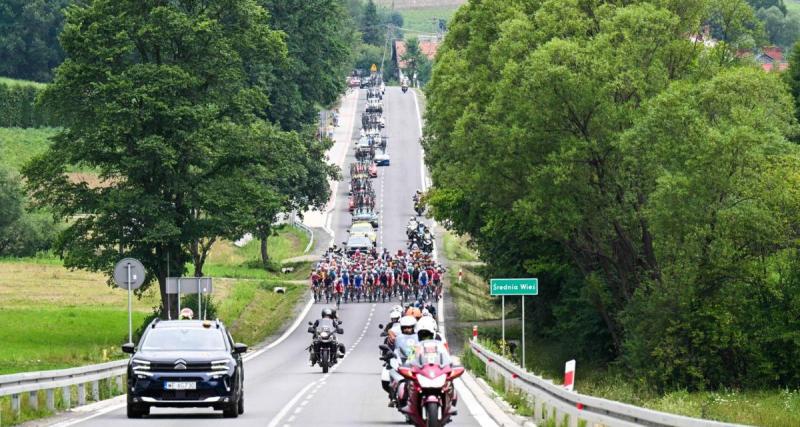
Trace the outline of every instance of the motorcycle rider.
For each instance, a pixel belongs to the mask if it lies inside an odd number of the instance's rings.
[[[333,331],[337,331],[337,333],[343,332],[339,326],[334,310],[326,307],[321,311],[321,318],[315,321],[311,328],[309,328],[309,332],[313,334],[312,338],[313,342],[309,349],[310,349],[310,358],[311,366],[314,366],[317,362],[317,356],[319,349],[319,344],[317,340],[317,332],[320,327],[328,326]],[[337,343],[338,353],[337,355],[339,359],[345,355],[345,346],[341,343]]]
[[[401,333],[394,338],[394,356],[397,360],[398,365],[404,364],[408,358],[414,356],[418,340],[415,330],[417,319],[412,316],[406,315],[400,319],[399,324]],[[397,403],[396,398],[396,388],[403,386],[405,380],[399,374],[394,368],[389,373],[388,379],[384,376],[382,379],[382,385],[384,389],[390,396],[389,406],[392,407]],[[395,388],[390,387],[393,382]],[[405,406],[405,401],[400,403]]]

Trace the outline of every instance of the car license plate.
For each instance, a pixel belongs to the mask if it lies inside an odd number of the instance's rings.
[[[195,390],[197,386],[195,382],[165,382],[164,386],[165,390]]]

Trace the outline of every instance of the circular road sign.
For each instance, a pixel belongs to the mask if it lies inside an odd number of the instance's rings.
[[[133,290],[138,289],[144,282],[146,272],[144,266],[139,260],[132,258],[125,258],[117,263],[114,269],[113,277],[117,286],[123,289],[128,289],[128,266],[130,266],[130,289]]]

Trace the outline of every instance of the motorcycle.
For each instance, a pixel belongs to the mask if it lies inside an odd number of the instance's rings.
[[[420,427],[439,427],[451,422],[451,417],[457,414],[456,407],[458,398],[453,385],[453,381],[464,373],[464,367],[439,364],[439,356],[434,347],[426,346],[423,355],[424,365],[401,366],[397,368],[398,374],[407,380],[404,387],[397,387],[397,401],[407,403],[400,411],[405,414],[414,425]]]
[[[401,87],[403,93],[406,93],[408,90],[408,86],[404,84]]]
[[[328,373],[330,367],[336,364],[339,358],[344,356],[344,345],[339,343],[336,338],[336,334],[343,334],[343,329],[338,327],[343,323],[339,320],[328,322],[322,322],[315,328],[313,322],[309,322],[308,332],[314,335],[312,343],[307,349],[311,354],[311,360],[319,364],[323,373]]]

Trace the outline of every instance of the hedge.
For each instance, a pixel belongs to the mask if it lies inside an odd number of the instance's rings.
[[[27,128],[50,127],[57,126],[50,114],[48,114],[45,108],[36,102],[37,97],[41,89],[32,85],[10,85],[0,82],[0,127],[14,127]]]

